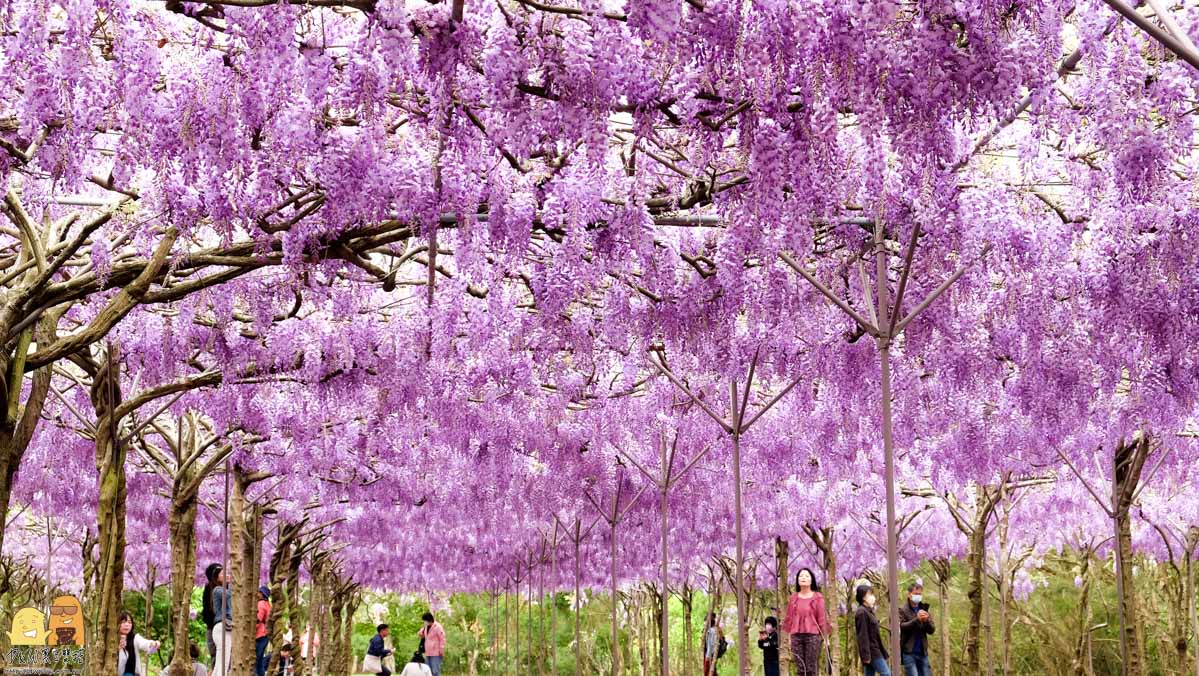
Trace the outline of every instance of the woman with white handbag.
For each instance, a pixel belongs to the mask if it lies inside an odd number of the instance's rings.
[[[363,672],[372,673],[378,676],[390,676],[392,672],[383,664],[383,660],[393,652],[385,647],[385,640],[389,634],[389,625],[380,623],[377,628],[377,634],[371,640],[366,654],[363,661]]]

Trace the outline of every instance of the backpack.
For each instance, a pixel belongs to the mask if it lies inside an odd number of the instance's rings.
[[[719,635],[719,640],[717,648],[717,659],[721,658],[726,653],[728,648],[728,644],[727,640],[723,634]]]

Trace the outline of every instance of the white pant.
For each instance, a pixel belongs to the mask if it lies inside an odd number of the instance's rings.
[[[213,640],[215,647],[214,667],[210,676],[227,676],[231,659],[232,647],[231,631],[223,629],[223,623],[218,623],[213,629]]]

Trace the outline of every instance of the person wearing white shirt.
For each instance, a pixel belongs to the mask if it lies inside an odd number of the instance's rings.
[[[405,666],[398,676],[432,676],[431,668],[425,662],[424,658],[418,651]]]
[[[216,586],[212,591],[212,602],[216,624],[213,629],[213,637],[216,653],[211,676],[227,676],[230,670],[232,647],[232,617],[231,608],[233,601],[232,590],[226,573],[223,569],[218,571],[214,580]]]
[[[128,612],[122,611],[118,617],[120,637],[118,647],[118,653],[117,676],[123,676],[128,673],[137,676],[146,676],[148,657],[145,653],[156,652],[159,648],[159,642],[146,639],[134,632],[132,617]]]

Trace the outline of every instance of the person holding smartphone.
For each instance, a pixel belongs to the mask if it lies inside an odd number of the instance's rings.
[[[928,656],[928,637],[935,633],[935,626],[929,611],[930,604],[923,602],[923,586],[919,579],[908,585],[908,600],[899,609],[901,636],[902,664],[906,676],[932,676]]]
[[[765,618],[764,627],[760,630],[757,643],[759,648],[763,651],[763,658],[764,676],[780,676],[779,648],[778,621],[775,616],[769,616]]]

